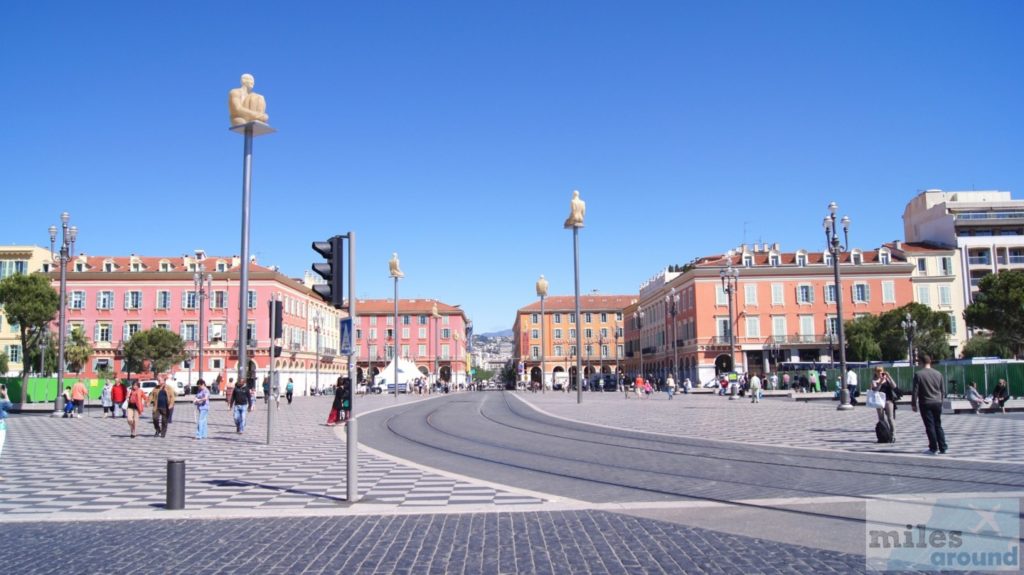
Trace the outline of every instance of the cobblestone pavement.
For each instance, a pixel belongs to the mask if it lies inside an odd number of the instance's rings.
[[[166,463],[169,458],[186,459],[186,509],[191,510],[324,510],[346,505],[346,457],[342,426],[330,428],[323,425],[331,400],[326,397],[300,397],[292,405],[282,404],[277,418],[273,445],[266,446],[266,412],[261,402],[249,417],[245,433],[237,434],[225,403],[212,404],[208,440],[193,440],[195,427],[191,405],[179,404],[166,438],[156,438],[148,415],[139,422],[140,436],[131,440],[126,420],[102,418],[94,412],[80,419],[53,418],[43,415],[12,415],[0,465],[0,520],[59,513],[106,514],[129,511],[136,515],[160,511],[166,499]],[[359,491],[363,502],[384,506],[417,507],[424,506],[536,504],[543,501],[537,497],[496,489],[480,482],[468,482],[402,465],[360,450]],[[357,398],[363,411],[395,404],[394,397]],[[403,396],[399,403],[417,399]]]
[[[503,512],[469,514],[202,520],[166,520],[21,524],[4,532],[4,572],[23,574],[133,573],[246,574],[336,573],[417,575],[422,574],[671,574],[694,573],[723,574],[816,574],[865,572],[864,557],[745,537],[603,511]]]
[[[900,404],[896,415],[896,444],[877,444],[874,429],[877,419],[876,410],[862,406],[840,413],[833,401],[798,402],[787,398],[767,398],[755,404],[744,398],[734,400],[711,394],[677,395],[669,401],[664,394],[654,394],[648,399],[626,399],[619,393],[583,393],[583,403],[578,405],[576,393],[519,393],[515,395],[548,414],[583,422],[633,430],[764,445],[826,449],[866,453],[921,454],[928,446],[921,418],[911,410],[909,404]],[[1019,414],[958,414],[943,416],[942,422],[950,448],[944,458],[995,462],[1024,463],[1024,418]]]

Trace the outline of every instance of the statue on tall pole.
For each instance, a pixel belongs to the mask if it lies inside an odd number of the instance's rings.
[[[241,77],[241,86],[229,91],[229,115],[232,126],[238,126],[253,121],[268,122],[269,117],[266,113],[266,102],[263,96],[253,91],[255,82],[253,75],[245,73]]]

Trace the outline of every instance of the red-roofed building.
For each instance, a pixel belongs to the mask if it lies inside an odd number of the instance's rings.
[[[318,358],[323,387],[348,369],[343,357],[337,357],[338,326],[341,313],[323,302],[311,289],[271,268],[250,261],[248,294],[240,294],[240,259],[236,257],[208,257],[200,249],[195,256],[164,257],[79,255],[69,262],[67,277],[67,321],[70,331],[79,327],[93,346],[93,354],[81,372],[82,377],[94,377],[97,367],[108,366],[124,378],[123,345],[137,332],[160,326],[181,335],[194,361],[172,367],[172,377],[182,383],[193,383],[202,377],[209,383],[238,377],[239,303],[244,296],[247,302],[247,332],[249,368],[261,381],[269,366],[269,302],[272,294],[279,294],[283,303],[283,323],[282,354],[276,363],[283,383],[292,378],[299,394],[314,386]],[[200,307],[193,276],[200,271],[211,274],[212,279],[203,312],[205,326],[199,327]],[[316,352],[314,318],[318,313],[323,318],[321,354]],[[59,289],[59,272],[48,264],[43,270],[51,273],[55,289]],[[197,365],[200,337],[202,335],[203,365]]]
[[[690,378],[695,385],[732,370],[764,373],[783,361],[830,362],[837,358],[835,286],[830,253],[801,250],[783,253],[777,245],[741,246],[734,254],[700,257],[684,266],[672,266],[641,285],[639,301],[625,309],[626,366],[628,374],[643,372],[657,379],[664,378],[678,361],[679,378]],[[913,302],[911,275],[914,269],[903,254],[883,246],[873,251],[853,249],[840,255],[844,321],[863,315],[877,315]],[[735,346],[729,350],[729,298],[719,273],[730,263],[740,272],[733,298],[735,325]],[[674,316],[672,305],[678,295]],[[637,319],[642,310],[643,322]]]
[[[618,373],[623,357],[623,310],[636,299],[636,295],[605,295],[589,294],[580,296],[580,313],[582,317],[579,327],[579,350],[577,346],[577,327],[574,296],[549,296],[544,299],[543,319],[541,313],[541,300],[518,309],[513,328],[513,358],[517,365],[520,380],[527,379],[532,382],[543,382],[549,390],[576,380],[576,359],[579,351],[585,378],[588,382],[597,374],[609,375]]]
[[[467,343],[470,335],[467,329],[471,324],[461,308],[431,299],[400,299],[398,303],[398,343],[400,357],[414,363],[428,383],[440,382],[463,386],[470,381],[471,359]],[[395,353],[395,299],[367,299],[356,302],[356,335],[354,345],[357,356],[357,376],[359,381],[376,378],[391,361]]]

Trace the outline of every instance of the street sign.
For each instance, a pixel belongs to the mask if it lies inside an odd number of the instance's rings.
[[[340,348],[339,355],[351,355],[352,351],[352,339],[351,335],[352,327],[352,323],[351,318],[345,318],[340,321]]]

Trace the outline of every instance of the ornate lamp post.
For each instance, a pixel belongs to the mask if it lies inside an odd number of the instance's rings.
[[[908,360],[911,366],[915,365],[914,348],[914,339],[918,325],[916,321],[909,312],[907,312],[904,320],[901,321],[901,325],[904,330],[905,331],[908,343]]]
[[[604,347],[606,339],[603,332],[599,332],[599,336],[598,340],[599,346],[599,368],[598,391],[603,392],[604,388],[604,382],[603,361],[605,356]]]
[[[673,286],[665,297],[665,301],[668,308],[668,313],[671,318],[672,328],[673,367],[672,369],[673,379],[679,381],[678,365],[677,332],[676,316],[678,312],[678,305],[681,298]]]
[[[840,378],[843,383],[840,386],[840,404],[837,409],[842,410],[852,409],[850,402],[849,392],[845,383],[847,369],[844,336],[843,314],[842,307],[843,293],[841,287],[841,277],[839,261],[839,255],[848,248],[848,232],[851,218],[844,216],[837,222],[838,205],[834,202],[830,202],[828,206],[829,214],[823,219],[823,226],[828,250],[831,255],[834,271],[835,293],[837,321],[837,341],[840,358]],[[840,243],[837,223],[842,225],[844,237],[844,242]]]
[[[727,253],[729,261],[727,267],[720,270],[720,275],[723,288],[727,295],[728,303],[729,322],[728,331],[729,353],[732,371],[736,371],[735,348],[735,337],[734,314],[733,298],[738,286],[738,278],[740,274],[739,270],[732,265],[732,252]]]
[[[639,353],[640,365],[640,376],[646,379],[645,376],[643,360],[643,336],[642,332],[643,326],[643,320],[645,315],[642,306],[638,306],[637,311],[635,311],[633,315],[638,332]]]
[[[549,284],[542,273],[537,281],[535,287],[537,296],[540,298],[541,304],[541,382],[542,394],[546,392],[546,333],[545,310],[545,301],[548,291]]]
[[[197,369],[199,379],[203,379],[204,363],[204,334],[206,299],[212,292],[212,274],[204,274],[205,266],[201,261],[198,266],[198,271],[193,274],[193,278],[196,295],[196,301],[199,308],[199,321],[197,338],[198,364]]]
[[[59,296],[58,356],[57,361],[58,366],[57,391],[54,402],[54,415],[61,413],[63,409],[63,400],[61,392],[64,388],[64,375],[66,368],[65,348],[67,332],[66,327],[66,318],[67,264],[73,256],[74,245],[77,237],[77,227],[68,225],[70,217],[67,211],[61,213],[61,246],[59,252],[54,252],[57,234],[57,227],[52,225],[49,228],[51,260],[60,265],[59,285],[60,289]],[[22,390],[23,398],[26,390]]]

